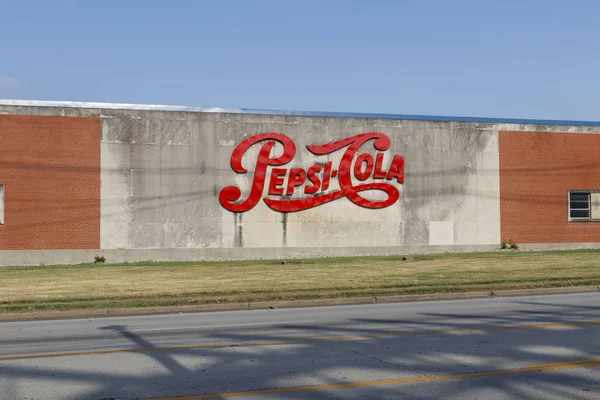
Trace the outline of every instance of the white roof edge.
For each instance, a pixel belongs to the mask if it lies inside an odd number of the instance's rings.
[[[554,125],[600,127],[600,121],[555,120],[535,119],[507,118],[474,117],[396,114],[363,113],[349,112],[328,112],[259,109],[210,107],[210,108],[182,106],[131,104],[119,103],[84,102],[62,101],[16,100],[6,100],[0,99],[0,106],[31,106],[100,109],[133,110],[143,110],[189,112],[237,113],[269,115],[347,118],[386,119],[457,122],[466,122],[491,124],[530,125]]]
[[[90,102],[56,101],[22,100],[0,99],[0,105],[11,106],[25,106],[48,107],[88,108],[89,109],[109,109],[132,110],[176,111],[185,112],[211,112],[234,113],[242,113],[242,109],[211,107],[201,107],[179,106],[160,105],[138,104]]]

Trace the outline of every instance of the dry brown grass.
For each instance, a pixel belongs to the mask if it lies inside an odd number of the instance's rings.
[[[22,309],[100,307],[100,303],[111,306],[113,300],[139,300],[135,302],[120,302],[115,306],[132,307],[162,304],[196,304],[200,302],[220,302],[257,299],[355,296],[363,294],[422,293],[479,290],[492,290],[527,287],[543,287],[600,284],[600,251],[478,253],[438,255],[418,258],[414,261],[402,261],[401,257],[367,257],[302,260],[284,265],[276,261],[250,262],[140,264],[26,267],[0,267],[0,311],[13,311]]]

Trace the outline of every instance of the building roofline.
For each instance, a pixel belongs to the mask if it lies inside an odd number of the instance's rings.
[[[211,112],[234,113],[239,113],[244,112],[240,109],[230,109],[213,107],[211,108],[180,106],[159,105],[141,104],[115,103],[89,102],[59,101],[22,100],[0,99],[0,105],[9,106],[20,106],[43,107],[66,108],[106,109],[131,110],[145,110],[168,111],[191,112]]]
[[[545,125],[584,126],[600,126],[600,121],[556,120],[534,119],[502,118],[421,115],[373,113],[339,112],[281,110],[266,109],[202,107],[159,105],[114,103],[88,102],[54,101],[18,100],[0,99],[0,105],[9,106],[23,106],[69,108],[120,109],[118,110],[147,110],[162,111],[195,112],[235,113],[252,114],[259,114],[289,116],[329,117],[338,118],[357,118],[411,120],[432,121],[469,122],[499,124],[522,124]]]

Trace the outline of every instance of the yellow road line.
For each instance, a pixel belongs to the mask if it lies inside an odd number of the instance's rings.
[[[578,360],[559,362],[540,363],[536,364],[528,364],[527,367],[531,367],[533,368],[537,367],[541,367],[557,365],[567,365],[565,364],[573,365],[584,364],[595,363],[599,363],[600,361],[600,357],[595,359]]]
[[[583,364],[569,363],[536,367],[527,367],[518,369],[490,371],[462,374],[400,379],[346,383],[341,384],[321,385],[259,390],[211,394],[195,395],[178,397],[160,398],[150,399],[153,400],[193,400],[261,395],[310,391],[376,386],[436,381],[483,377],[520,374],[525,373],[582,368],[600,366],[600,359],[597,361]]]
[[[11,360],[37,358],[62,357],[90,355],[100,355],[122,353],[142,353],[160,351],[205,349],[218,348],[273,345],[284,344],[295,344],[312,342],[317,341],[332,341],[359,340],[383,338],[395,338],[409,336],[429,335],[486,331],[498,331],[512,329],[552,329],[560,327],[572,327],[577,326],[600,325],[600,320],[590,320],[588,321],[566,322],[529,325],[510,325],[491,327],[475,327],[460,329],[451,329],[394,333],[369,334],[365,335],[346,335],[327,337],[253,341],[233,343],[217,343],[201,345],[138,348],[132,349],[121,349],[90,351],[64,352],[5,355],[0,356],[0,360]]]

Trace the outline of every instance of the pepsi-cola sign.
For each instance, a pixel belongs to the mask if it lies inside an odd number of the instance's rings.
[[[389,182],[404,183],[404,157],[395,154],[388,165],[384,165],[384,155],[391,145],[390,139],[384,134],[373,132],[360,134],[327,144],[306,146],[307,150],[316,156],[324,156],[346,148],[338,165],[334,165],[331,161],[315,164],[306,168],[284,168],[296,155],[296,145],[292,139],[282,133],[265,133],[252,136],[240,143],[233,151],[230,162],[233,170],[240,175],[248,172],[242,165],[242,158],[251,146],[260,145],[259,151],[250,192],[247,198],[243,199],[241,190],[236,186],[227,186],[220,191],[219,199],[223,207],[232,212],[240,213],[248,211],[255,207],[262,199],[271,209],[281,212],[294,212],[309,209],[345,197],[359,206],[374,209],[389,207],[400,198],[399,188]],[[372,190],[386,192],[388,198],[378,201],[366,199],[359,193]],[[283,154],[273,157],[271,153],[276,143],[283,145]],[[360,150],[370,140],[376,153]],[[328,191],[333,179],[338,179],[339,189],[334,191]],[[268,195],[263,198],[265,185],[268,185]],[[360,183],[369,180],[369,183]]]

